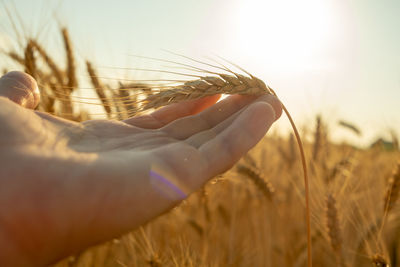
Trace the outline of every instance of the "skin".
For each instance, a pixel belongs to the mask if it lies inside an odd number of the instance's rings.
[[[279,118],[282,112],[280,102],[274,96],[266,95],[257,97],[231,96],[217,103],[219,95],[171,105],[158,110],[149,115],[133,117],[122,122],[103,120],[95,120],[78,123],[33,110],[39,102],[39,93],[35,79],[21,72],[11,72],[0,78],[0,266],[40,266],[49,264],[98,243],[121,235],[168,211],[191,193],[200,188],[211,178],[229,169],[262,138],[275,120]]]

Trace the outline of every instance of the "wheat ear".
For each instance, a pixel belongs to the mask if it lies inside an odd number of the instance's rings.
[[[396,168],[393,173],[392,177],[389,179],[387,189],[384,198],[383,216],[380,222],[379,235],[382,233],[383,229],[388,217],[389,212],[395,207],[396,202],[399,197],[400,189],[400,162],[398,162]]]
[[[393,173],[392,177],[389,179],[387,191],[386,191],[384,199],[384,205],[385,213],[388,213],[394,208],[397,201],[399,197],[400,189],[400,161],[397,165],[396,169]]]
[[[68,32],[66,28],[62,28],[61,32],[63,37],[64,45],[66,53],[67,69],[66,68],[67,76],[68,80],[67,85],[71,91],[76,87],[77,87],[77,81],[75,71],[75,59],[73,53],[72,45],[69,36]]]
[[[36,62],[35,60],[33,47],[30,41],[28,43],[25,48],[24,55],[25,61],[25,72],[31,75],[32,77],[37,78],[36,67]]]
[[[317,160],[321,149],[322,137],[322,126],[321,117],[319,114],[316,118],[316,124],[314,136],[313,150],[312,155],[313,161],[315,161]]]
[[[186,100],[191,100],[217,94],[231,94],[254,95],[259,95],[267,93],[272,94],[272,93],[262,80],[254,77],[248,77],[238,74],[235,76],[224,74],[218,74],[218,76],[205,76],[193,81],[188,81],[182,84],[149,96],[143,101],[143,110],[151,109]]]
[[[90,79],[96,93],[101,101],[106,112],[108,117],[112,116],[111,115],[111,109],[110,104],[107,97],[106,96],[104,91],[104,87],[101,83],[97,77],[96,71],[95,70],[92,65],[89,61],[86,61],[87,72],[88,72]]]
[[[336,201],[335,197],[331,194],[329,194],[326,199],[326,218],[327,228],[330,244],[337,257],[338,264],[343,265],[342,248],[342,240],[341,231],[339,223],[338,214],[336,205]]]
[[[58,83],[58,84],[62,85],[64,83],[63,79],[63,75],[62,72],[52,58],[46,53],[45,49],[34,40],[30,40],[30,42],[32,46],[38,53],[42,58],[43,60],[48,66],[52,72]]]
[[[238,164],[237,167],[237,171],[240,173],[245,175],[252,180],[254,184],[255,184],[268,200],[272,200],[272,197],[275,191],[271,183],[266,180],[263,176],[259,170],[253,167],[244,165],[242,164]]]

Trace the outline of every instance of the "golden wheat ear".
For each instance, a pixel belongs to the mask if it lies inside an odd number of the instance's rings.
[[[237,164],[237,171],[242,174],[249,178],[254,184],[263,194],[267,199],[271,201],[273,197],[275,190],[271,183],[265,179],[260,171],[255,167],[250,166],[242,164],[238,163],[240,164]]]
[[[342,252],[342,237],[341,230],[338,213],[337,204],[335,196],[332,194],[328,194],[326,198],[326,223],[328,235],[331,247],[336,256],[337,262],[340,267],[345,265]]]

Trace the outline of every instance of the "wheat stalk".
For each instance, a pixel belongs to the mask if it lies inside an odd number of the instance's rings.
[[[187,222],[195,231],[199,236],[203,236],[204,232],[204,230],[200,223],[199,223],[195,220],[191,218],[189,218],[188,217]]]
[[[89,61],[86,61],[87,72],[88,72],[90,78],[95,91],[101,101],[106,112],[108,117],[110,117],[112,112],[111,109],[109,101],[105,94],[104,89],[104,87],[99,80],[95,71],[92,65]]]
[[[63,73],[62,72],[54,61],[51,57],[52,56],[48,55],[44,48],[38,43],[34,40],[31,40],[29,41],[32,46],[38,53],[41,56],[43,60],[48,66],[49,67],[58,83],[61,85],[64,83],[63,77]]]
[[[32,77],[37,78],[36,66],[36,62],[35,60],[33,46],[31,42],[28,42],[25,48],[24,54],[25,72],[31,75]]]
[[[68,87],[72,92],[73,88],[77,87],[77,81],[75,71],[76,67],[75,66],[75,60],[74,58],[72,46],[67,29],[66,28],[62,28],[61,32],[63,37],[64,45],[66,53],[67,69],[66,69],[68,81],[67,84]]]
[[[237,171],[240,173],[245,175],[250,178],[257,187],[264,195],[267,199],[272,200],[272,197],[275,191],[271,183],[266,180],[263,176],[259,170],[253,167],[241,164],[237,164]]]
[[[313,151],[312,155],[313,161],[315,161],[317,160],[321,149],[322,143],[322,126],[321,117],[319,114],[316,118],[316,124],[314,136]]]
[[[328,195],[326,199],[326,218],[327,228],[330,244],[332,248],[336,255],[338,263],[341,265],[345,265],[343,263],[342,248],[342,239],[340,226],[339,222],[337,209],[336,205],[336,201],[335,197],[331,194],[328,194]]]
[[[386,191],[384,199],[384,205],[385,213],[388,213],[394,208],[397,201],[399,197],[400,189],[400,161],[397,165],[396,169],[393,173],[392,177],[389,179],[387,191]]]
[[[8,56],[16,62],[20,64],[20,65],[24,65],[25,63],[25,59],[20,56],[14,51],[9,51],[7,54]]]
[[[118,93],[123,101],[122,100],[122,105],[125,109],[128,117],[132,116],[138,110],[137,106],[138,100],[137,98],[139,93],[140,92],[146,96],[148,96],[152,94],[151,88],[147,85],[142,83],[134,83],[124,84],[120,83],[120,85],[118,89]]]

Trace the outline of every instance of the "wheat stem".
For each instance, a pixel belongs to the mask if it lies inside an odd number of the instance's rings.
[[[301,157],[302,164],[303,168],[304,181],[305,187],[306,216],[307,232],[307,253],[308,257],[307,259],[308,263],[308,267],[312,267],[312,252],[311,229],[311,225],[309,197],[309,182],[307,166],[302,142],[299,134],[294,122],[285,106],[282,103],[282,108],[284,111],[289,120],[294,132],[298,145]],[[272,92],[276,95],[274,91]]]

